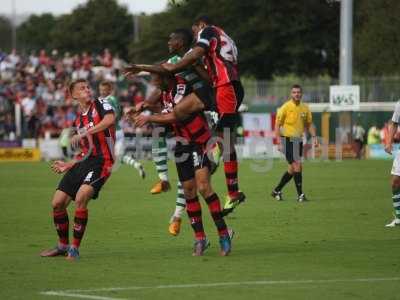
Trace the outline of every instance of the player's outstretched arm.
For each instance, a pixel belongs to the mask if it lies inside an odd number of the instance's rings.
[[[139,115],[135,117],[135,126],[138,127],[142,127],[148,123],[152,123],[165,124],[165,125],[175,123],[177,120],[174,112],[169,112],[171,113],[153,115],[147,116],[143,115]]]
[[[166,69],[159,65],[155,65],[137,64],[132,64],[130,65],[124,69],[124,75],[127,76],[133,75],[138,73],[142,71],[158,74],[163,75],[167,75],[170,73]]]
[[[158,87],[156,87],[144,101],[136,106],[136,110],[140,111],[141,109],[142,111],[147,109],[153,112],[160,112],[161,110],[161,102],[160,100],[162,93],[161,89]]]
[[[195,64],[194,67],[196,71],[203,80],[210,84],[212,83],[211,79],[208,74],[208,73],[203,64]]]
[[[175,73],[181,70],[190,65],[192,65],[205,54],[205,49],[201,47],[197,46],[195,46],[192,50],[186,54],[185,55],[180,61],[175,64],[166,63],[162,65],[165,69],[173,73]]]
[[[200,112],[204,110],[205,106],[201,100],[193,93],[192,93],[183,98],[174,108],[174,112],[176,116],[177,120],[182,121],[186,119],[192,115],[194,113]]]

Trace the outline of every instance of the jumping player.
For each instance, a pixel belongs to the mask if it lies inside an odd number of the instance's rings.
[[[92,92],[87,81],[83,79],[79,79],[70,83],[69,90],[71,95],[79,104],[79,112],[75,123],[77,134],[72,137],[71,142],[73,146],[80,145],[81,153],[76,156],[74,160],[70,162],[56,161],[52,166],[53,171],[57,173],[66,173],[60,182],[52,200],[53,218],[55,226],[59,239],[58,244],[55,248],[43,251],[40,255],[44,257],[62,256],[67,255],[67,259],[74,260],[79,258],[79,247],[85,231],[88,219],[88,211],[87,207],[90,199],[96,199],[103,185],[111,174],[111,170],[114,162],[115,122],[114,110],[106,100],[92,100]],[[69,243],[69,221],[67,208],[71,201],[75,201],[75,213],[72,244]]]
[[[175,153],[178,176],[182,184],[186,201],[186,207],[195,235],[193,256],[200,256],[210,246],[205,234],[201,214],[201,206],[196,192],[201,194],[207,203],[220,237],[221,255],[226,256],[231,252],[231,238],[222,214],[219,198],[212,188],[210,180],[210,162],[208,158],[208,143],[211,137],[211,132],[203,112],[210,104],[210,91],[208,87],[200,78],[192,66],[176,74],[174,78],[168,80],[169,88],[163,94],[165,114],[147,116],[141,115],[135,117],[135,124],[140,127],[149,122],[164,124],[173,124],[177,142]],[[170,36],[170,44],[181,36],[186,35],[190,36],[190,32],[183,30],[176,30]],[[142,67],[145,71],[164,72],[158,68]],[[141,69],[140,65],[132,66],[132,70]]]
[[[198,40],[192,50],[185,55],[177,64],[164,64],[163,67],[169,71],[175,73],[191,65],[196,64],[203,56],[208,74],[212,81],[215,93],[217,110],[219,115],[219,120],[216,130],[218,135],[225,140],[229,140],[229,145],[220,144],[223,153],[224,169],[228,193],[227,201],[224,206],[224,215],[231,213],[237,205],[245,200],[245,195],[239,190],[237,157],[235,148],[236,128],[238,121],[238,109],[244,97],[244,91],[240,80],[237,63],[238,55],[237,49],[234,42],[221,28],[214,26],[207,16],[201,16],[195,20],[192,29]]]

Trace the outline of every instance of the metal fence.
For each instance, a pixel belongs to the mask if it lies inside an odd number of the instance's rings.
[[[325,103],[329,102],[329,87],[332,85],[337,85],[339,81],[326,78],[321,79],[316,79],[294,80],[290,83],[288,80],[282,81],[244,80],[243,83],[246,93],[244,101],[248,104],[255,105],[270,105],[274,106],[282,104],[289,96],[290,90],[293,83],[299,83],[303,88],[303,98],[306,102],[319,103]],[[396,77],[377,77],[359,78],[355,77],[352,84],[360,86],[360,102],[391,102],[400,100],[400,76]]]

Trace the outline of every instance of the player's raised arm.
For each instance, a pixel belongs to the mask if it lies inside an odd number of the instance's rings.
[[[201,47],[197,46],[196,46],[191,50],[193,51],[188,52],[180,61],[175,64],[165,63],[161,66],[165,69],[173,73],[177,72],[181,70],[190,65],[192,65],[205,54],[205,49]]]
[[[142,71],[147,72],[163,75],[165,75],[169,74],[169,71],[159,65],[155,65],[137,64],[130,64],[129,66],[124,69],[124,75],[127,76],[133,75],[138,73]]]
[[[143,127],[145,125],[149,123],[153,123],[164,124],[166,125],[175,123],[177,120],[176,116],[174,112],[170,112],[170,113],[161,114],[147,115],[138,115],[134,118],[135,126],[139,127]]]

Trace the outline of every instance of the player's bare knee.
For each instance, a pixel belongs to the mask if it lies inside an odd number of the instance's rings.
[[[210,195],[212,194],[212,189],[210,184],[209,181],[199,181],[197,185],[198,191],[202,196],[202,197],[206,198]]]
[[[53,210],[58,211],[64,210],[68,205],[69,201],[69,196],[63,192],[59,190],[57,190],[54,195],[52,200],[51,203]]]
[[[64,210],[66,208],[64,203],[60,201],[54,200],[54,198],[51,204],[53,209],[53,210],[58,211]]]
[[[391,181],[392,188],[400,188],[400,177],[398,176],[393,176],[392,179],[392,183]]]
[[[184,191],[184,195],[186,199],[191,199],[195,197],[196,197],[197,194],[196,185],[193,180],[188,182],[181,183]]]
[[[86,208],[89,200],[86,196],[79,196],[81,197],[76,197],[75,202],[75,207],[78,208]]]

